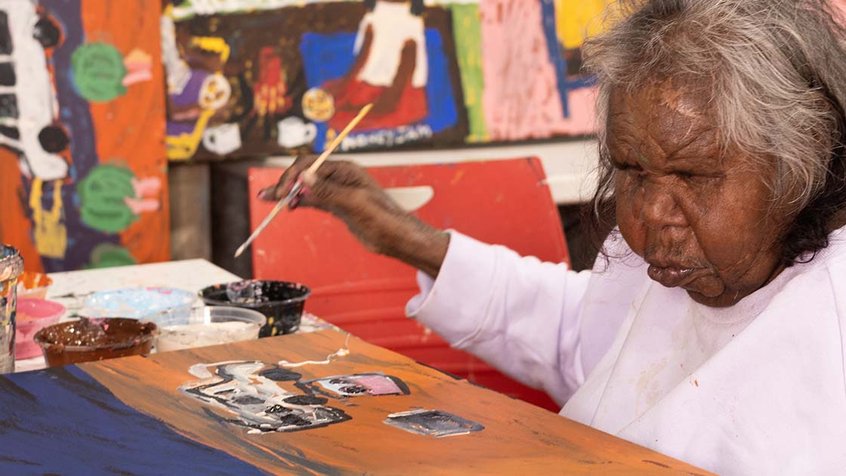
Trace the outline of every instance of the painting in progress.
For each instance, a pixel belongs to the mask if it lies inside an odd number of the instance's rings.
[[[47,272],[165,260],[169,258],[166,165],[164,143],[164,75],[160,60],[160,9],[155,3],[142,0],[0,0],[0,242],[9,243],[20,249],[28,269]]]
[[[350,397],[411,394],[408,386],[399,378],[379,373],[372,373],[326,377],[300,383],[301,374],[259,361],[227,361],[216,363],[193,364],[188,372],[202,380],[180,386],[181,391],[223,412],[207,411],[208,415],[216,420],[249,429],[248,434],[301,431],[348,421],[352,418],[341,409],[326,405],[330,398],[343,400]],[[439,437],[461,435],[484,430],[484,426],[444,411],[416,409],[387,415],[384,423],[418,435]],[[304,393],[291,392],[280,386],[280,382],[291,382]]]
[[[214,364],[194,364],[190,370],[191,375],[204,379],[181,386],[182,392],[225,412],[225,417],[211,411],[216,419],[249,429],[249,433],[297,431],[320,427],[349,420],[349,416],[342,410],[324,405],[328,399],[306,395],[301,395],[287,391],[276,382],[297,381],[302,375],[273,366],[268,366],[258,361],[231,361]],[[213,375],[208,368],[214,368]]]
[[[591,134],[594,130],[594,79],[581,73],[581,46],[587,34],[599,32],[606,0],[410,0],[406,1],[372,0],[303,1],[299,0],[169,0],[162,14],[162,45],[168,86],[167,158],[181,160],[283,154],[295,151],[320,152],[365,104],[374,104],[373,110],[340,145],[342,151],[375,150],[516,141]]]
[[[516,400],[491,392],[332,329],[215,346],[94,362],[0,376],[0,404],[6,425],[0,435],[0,474],[364,474],[431,474],[436,473],[525,474],[543,473],[553,466],[565,474],[593,472],[654,474],[695,470],[688,466]],[[347,347],[350,352],[323,365],[319,359]],[[281,362],[309,363],[292,368]]]
[[[329,398],[342,399],[361,396],[406,395],[410,393],[407,385],[397,377],[376,373],[326,377],[304,382],[300,381],[302,374],[278,366],[257,361],[227,361],[215,363],[201,363],[192,365],[188,372],[202,380],[181,385],[180,391],[207,404],[217,411],[206,411],[208,415],[216,420],[246,428],[250,434],[299,431],[312,429],[343,422],[352,419],[341,409],[327,405]],[[287,389],[282,386],[283,382],[293,383],[293,389]]]

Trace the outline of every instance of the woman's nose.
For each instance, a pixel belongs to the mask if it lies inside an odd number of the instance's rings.
[[[679,185],[668,182],[667,177],[651,178],[645,180],[642,186],[641,218],[646,226],[658,228],[669,226],[687,226],[687,221],[678,202],[674,188]]]

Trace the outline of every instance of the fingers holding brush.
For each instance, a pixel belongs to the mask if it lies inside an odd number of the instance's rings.
[[[301,205],[321,209],[336,214],[349,213],[356,214],[355,209],[362,207],[364,202],[372,201],[391,211],[400,211],[399,207],[386,195],[372,177],[362,168],[350,162],[344,161],[328,161],[315,171],[308,170],[314,161],[314,157],[300,157],[280,177],[276,185],[262,190],[258,197],[267,201],[277,201],[288,195],[298,180],[302,181],[303,189],[289,205],[289,209]]]
[[[280,187],[283,191],[288,187],[287,192],[282,195],[287,197],[295,188],[302,185],[299,181],[299,177],[303,167],[308,167],[309,175],[315,175],[320,166],[327,160],[329,156],[341,143],[344,139],[369,112],[373,108],[373,104],[366,104],[359,112],[347,125],[325,148],[321,155],[314,159],[301,157],[296,160],[294,166],[285,173],[276,188],[276,192],[280,192]],[[298,200],[289,200],[289,206],[291,206],[291,202],[298,203]],[[290,177],[296,177],[297,180],[292,181]],[[299,192],[295,198],[298,198]],[[310,176],[310,180],[314,181]],[[274,196],[278,195],[274,192]]]
[[[302,197],[303,183],[300,177],[301,172],[299,167],[295,167],[284,174],[279,184],[271,191],[260,193],[259,196],[271,196],[276,197],[278,201],[271,211],[241,246],[235,251],[235,257],[240,256],[243,252],[262,232],[285,206],[294,207],[299,203]],[[341,143],[344,139],[368,113],[372,108],[373,104],[367,104],[359,112],[347,125],[328,145],[320,155],[311,164],[305,171],[307,177],[311,183],[318,183],[316,172],[329,156]],[[284,194],[284,198],[278,199],[280,194]],[[304,163],[310,159],[304,159]],[[293,176],[297,180],[292,180]]]
[[[277,185],[266,190],[268,200],[277,200],[287,195],[297,180],[303,180],[303,192],[299,194],[299,201],[289,205],[292,209],[297,204],[326,211],[341,219],[364,246],[372,251],[398,258],[435,276],[444,255],[448,238],[446,234],[427,225],[403,210],[362,167],[348,161],[328,161],[315,171],[308,170],[311,160],[305,158],[296,162],[281,176]]]
[[[262,200],[274,202],[282,199],[288,195],[303,172],[309,168],[315,161],[317,157],[309,155],[310,156],[300,156],[295,161],[280,177],[275,185],[261,190],[257,197]],[[291,203],[288,208],[293,208],[299,203]]]

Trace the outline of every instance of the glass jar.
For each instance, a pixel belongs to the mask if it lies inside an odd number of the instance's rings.
[[[14,371],[14,350],[16,303],[16,290],[18,278],[23,270],[23,260],[17,249],[6,245],[0,245],[0,373],[9,373]]]

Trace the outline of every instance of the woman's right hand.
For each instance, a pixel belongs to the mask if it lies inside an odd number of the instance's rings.
[[[444,258],[449,240],[448,234],[433,228],[401,209],[361,167],[347,161],[327,161],[312,175],[305,170],[314,162],[315,157],[300,157],[281,176],[276,186],[261,191],[260,198],[271,201],[279,200],[287,195],[299,177],[303,180],[304,187],[299,199],[291,207],[300,205],[317,208],[331,213],[343,221],[354,235],[371,251],[396,258],[427,273],[432,277],[436,277]]]

